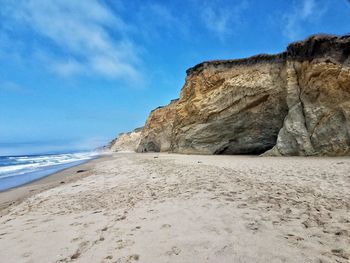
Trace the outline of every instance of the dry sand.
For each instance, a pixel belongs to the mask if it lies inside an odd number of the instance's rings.
[[[204,156],[164,154],[131,154],[123,153],[90,162],[87,176],[32,195],[18,204],[12,205],[0,219],[0,262],[131,262],[161,263],[168,262],[244,262],[248,263],[261,262],[349,262],[350,250],[350,158],[278,158],[242,156]],[[0,193],[0,203],[4,203],[6,193]],[[66,170],[66,174],[73,176],[76,171]]]

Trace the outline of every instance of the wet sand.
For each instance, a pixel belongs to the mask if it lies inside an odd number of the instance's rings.
[[[7,213],[11,207],[16,205],[20,203],[27,198],[31,196],[66,183],[71,183],[76,181],[87,176],[91,175],[91,170],[95,163],[100,161],[101,158],[106,159],[110,157],[109,155],[102,155],[97,158],[90,160],[82,164],[68,168],[52,174],[18,187],[12,188],[6,191],[0,192],[0,217]]]
[[[350,253],[350,158],[259,157],[247,156],[207,156],[164,154],[131,154],[123,153],[100,159],[66,170],[67,178],[86,167],[87,173],[61,184],[61,178],[56,180],[56,187],[36,192],[9,207],[5,215],[0,218],[0,256],[8,262],[189,262],[324,262],[336,262],[349,263]],[[1,204],[4,198],[9,193],[0,193]]]

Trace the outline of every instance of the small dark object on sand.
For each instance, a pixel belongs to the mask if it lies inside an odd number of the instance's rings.
[[[203,163],[200,161],[196,162],[199,163]]]
[[[80,170],[76,171],[76,173],[80,173],[88,171],[86,170]]]
[[[82,254],[78,251],[76,252],[71,256],[71,260],[73,260],[79,258],[79,256]]]
[[[154,156],[155,159],[159,157],[158,156]]]
[[[64,184],[66,182],[62,181],[61,180],[60,184]]]

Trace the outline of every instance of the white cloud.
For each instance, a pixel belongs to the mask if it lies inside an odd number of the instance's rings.
[[[301,12],[300,15],[301,13],[301,18],[307,18],[311,15],[313,15],[314,10],[316,6],[315,1],[316,0],[304,0]]]
[[[74,59],[71,58],[65,61],[51,61],[50,68],[52,71],[62,76],[67,77],[85,72],[85,69],[83,64]]]
[[[312,22],[316,21],[322,17],[327,10],[327,7],[320,1],[316,2],[315,0],[304,0],[298,1],[298,5],[294,6],[293,10],[289,13],[284,15],[283,20],[283,34],[290,40],[296,40],[301,37],[303,30],[303,24]]]
[[[50,70],[60,75],[67,76],[84,73],[87,74],[96,74],[109,77],[124,78],[138,78],[139,74],[138,65],[140,61],[137,48],[133,45],[128,37],[128,33],[129,27],[119,16],[97,0],[72,1],[72,0],[49,1],[45,0],[20,0],[15,2],[6,1],[4,2],[6,13],[10,15],[12,20],[22,25],[26,25],[38,35],[51,42],[55,46],[52,48],[49,43],[45,45],[36,43],[36,49],[40,50],[41,57],[46,57],[46,61]]]
[[[222,40],[228,35],[232,34],[243,22],[243,12],[247,9],[248,5],[248,1],[242,1],[234,6],[229,8],[218,1],[207,1],[199,3],[200,9],[200,13],[201,19],[207,29],[218,36]]]

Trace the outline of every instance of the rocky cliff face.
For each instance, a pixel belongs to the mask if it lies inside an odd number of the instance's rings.
[[[112,141],[109,146],[109,150],[114,152],[125,151],[136,151],[137,148],[140,142],[141,135],[142,131],[143,128],[137,128],[131,132],[125,133],[120,133],[117,138]]]
[[[284,117],[287,113],[286,94],[286,74],[283,56],[258,56],[246,60],[203,63],[189,70],[184,87],[181,92],[177,108],[173,131],[172,144],[172,151],[183,153],[228,154],[262,153],[271,148],[275,145],[278,133],[283,124]]]
[[[177,104],[179,100],[172,100],[169,104],[163,107],[159,107],[152,111],[147,119],[141,136],[141,140],[136,152],[148,152],[153,151],[157,152],[161,151],[162,152],[170,150],[170,146],[172,139],[172,133]]]
[[[288,114],[285,119],[283,127],[279,133],[277,143],[275,147],[267,154],[278,155],[325,155],[332,156],[349,155],[350,151],[350,36],[339,37],[329,36],[313,36],[304,41],[291,44],[287,50],[287,61],[286,65],[287,77],[287,94]]]
[[[300,42],[290,44],[285,52],[275,55],[260,55],[245,59],[203,62],[188,70],[185,84],[181,91],[180,98],[165,107],[154,110],[148,118],[139,143],[138,151],[169,151],[181,153],[216,154],[257,154],[264,153],[268,155],[350,155],[350,36],[341,37],[322,35],[317,35]]]

